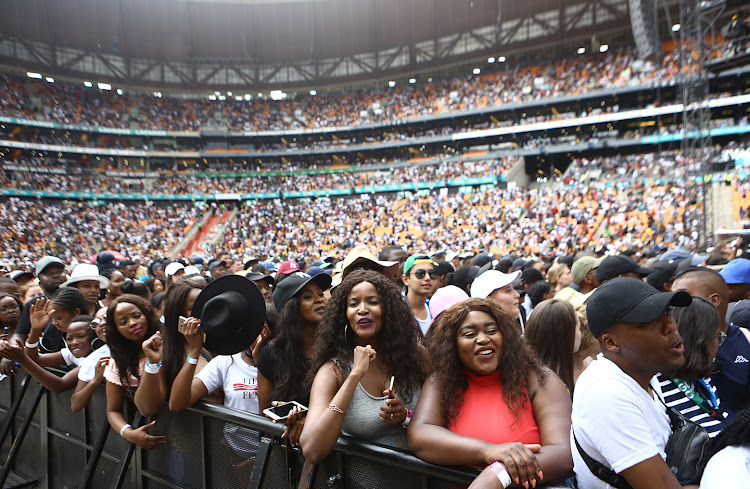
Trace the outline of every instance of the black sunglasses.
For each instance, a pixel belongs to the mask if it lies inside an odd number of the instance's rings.
[[[413,272],[411,273],[415,276],[414,277],[420,280],[425,278],[426,274],[429,274],[430,278],[433,279],[437,278],[437,273],[435,269],[429,270],[420,269]]]

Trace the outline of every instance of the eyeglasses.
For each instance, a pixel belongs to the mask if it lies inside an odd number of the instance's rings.
[[[718,334],[714,335],[718,340],[718,345],[721,346],[725,341],[727,337],[727,335],[725,332],[721,332]]]
[[[425,278],[426,275],[429,274],[430,278],[434,279],[438,276],[436,270],[432,269],[433,270],[428,270],[420,269],[413,272],[411,273],[415,276],[414,277],[420,280]]]
[[[14,311],[19,311],[20,309],[19,305],[15,303],[14,304],[7,306],[0,307],[0,313],[5,314]]]

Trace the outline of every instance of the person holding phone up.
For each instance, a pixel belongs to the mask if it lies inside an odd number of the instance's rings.
[[[312,383],[308,418],[300,440],[303,453],[308,461],[315,464],[325,459],[333,450],[340,433],[396,448],[407,448],[406,429],[417,401],[424,376],[420,362],[422,348],[418,341],[419,332],[411,311],[393,282],[379,272],[359,270],[348,275],[333,294],[316,336],[312,368],[308,381]],[[383,478],[382,470],[376,477]]]

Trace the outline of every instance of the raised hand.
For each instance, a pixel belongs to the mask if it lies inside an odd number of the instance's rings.
[[[191,357],[197,358],[203,348],[204,340],[204,334],[200,328],[200,319],[190,317],[183,324],[183,334],[188,344],[188,347]]]
[[[49,308],[50,301],[43,297],[41,297],[31,305],[29,309],[29,316],[31,327],[31,329],[35,330],[40,334],[49,323],[51,315],[54,310],[48,310]]]
[[[370,345],[364,346],[366,347],[358,346],[354,349],[353,367],[350,375],[354,375],[357,378],[361,379],[367,372],[369,368],[369,364],[375,360],[376,356],[376,352]]]
[[[147,358],[148,362],[156,364],[161,362],[162,354],[162,348],[163,344],[160,332],[156,332],[154,335],[147,339],[142,343],[142,348]]]

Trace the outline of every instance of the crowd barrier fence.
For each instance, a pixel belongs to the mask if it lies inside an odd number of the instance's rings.
[[[280,438],[284,427],[261,416],[253,415],[222,406],[202,402],[184,412],[172,413],[165,408],[155,417],[156,423],[149,433],[167,437],[167,445],[150,451],[141,449],[127,442],[111,429],[106,417],[106,401],[104,385],[100,386],[87,407],[76,414],[70,410],[70,391],[54,395],[23,372],[0,381],[0,459],[3,463],[0,486],[5,488],[40,487],[44,489],[121,489],[209,489],[213,488],[294,489],[304,469],[311,489],[338,488],[399,489],[439,489],[469,485],[479,471],[465,467],[447,467],[428,464],[408,452],[367,443],[344,436],[340,437],[333,453],[323,462],[308,472],[299,449],[291,448]],[[127,401],[124,415],[134,427],[146,422]]]

